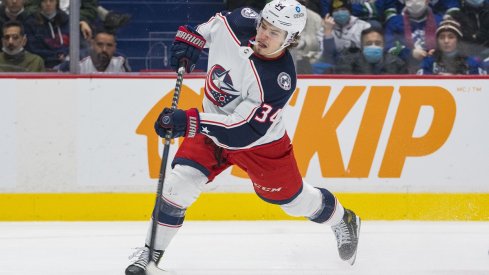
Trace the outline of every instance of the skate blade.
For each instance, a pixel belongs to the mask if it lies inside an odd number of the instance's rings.
[[[351,265],[353,265],[355,262],[358,249],[359,237],[361,224],[361,220],[357,215],[356,219],[357,225],[358,223],[357,232],[357,246],[355,250],[354,255],[348,260],[346,261]]]
[[[146,274],[149,275],[170,275],[170,274],[174,275],[178,274],[176,272],[165,270],[159,268],[153,263],[155,262],[150,262],[147,267],[146,270]]]

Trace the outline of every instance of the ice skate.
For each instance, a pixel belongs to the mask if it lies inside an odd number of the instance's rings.
[[[345,208],[343,218],[339,224],[332,226],[332,230],[333,230],[336,237],[339,254],[341,259],[353,265],[356,258],[360,229],[361,220],[354,212]]]
[[[136,260],[132,264],[127,267],[125,271],[125,275],[146,275],[146,269],[149,263],[149,247],[145,246],[146,247],[140,248],[130,257],[132,258],[136,258]],[[159,250],[155,250],[153,254],[153,260],[157,266],[162,256],[164,251]]]

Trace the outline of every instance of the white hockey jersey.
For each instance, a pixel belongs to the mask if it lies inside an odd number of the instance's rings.
[[[203,102],[203,111],[200,115],[200,133],[207,135],[219,146],[229,149],[246,149],[278,140],[285,135],[285,128],[282,118],[282,110],[295,90],[296,84],[296,74],[293,60],[288,51],[276,58],[271,59],[253,54],[249,41],[254,39],[256,32],[256,19],[259,14],[250,8],[242,8],[229,13],[218,13],[207,22],[200,25],[195,29],[206,39],[206,46],[209,50],[208,69],[205,84],[205,94]]]
[[[88,56],[80,60],[80,73],[84,74],[95,73],[121,73],[131,71],[128,68],[127,64],[127,60],[122,56],[113,56],[111,59],[109,64],[104,72],[98,72],[94,65],[92,60],[90,56]]]

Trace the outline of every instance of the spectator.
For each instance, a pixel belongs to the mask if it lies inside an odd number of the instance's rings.
[[[0,7],[0,26],[9,21],[14,20],[24,23],[29,14],[24,7],[24,0],[6,0]]]
[[[80,0],[80,30],[81,34],[80,43],[80,58],[84,57],[88,55],[89,47],[89,40],[92,36],[92,30],[96,23],[98,15],[97,8],[98,4],[98,0]],[[41,0],[28,0],[27,9],[33,11],[38,11]],[[59,0],[59,9],[68,15],[69,13],[69,1]]]
[[[377,27],[372,27],[362,31],[361,36],[361,50],[355,51],[353,52],[349,51],[341,55],[337,63],[335,73],[342,74],[370,74],[374,75],[387,74],[407,74],[407,69],[403,60],[389,53],[384,52],[384,38],[382,29]]]
[[[98,0],[81,0],[80,11],[80,30],[84,38],[87,42],[93,35],[92,30],[97,20],[98,13],[97,12]],[[60,1],[64,3],[64,7],[63,11],[69,15],[69,2],[61,0]]]
[[[379,27],[381,27],[383,22],[387,21],[390,17],[396,14],[396,4],[397,0],[353,0],[351,4],[351,14],[361,19]],[[331,13],[331,4],[332,0],[320,0],[320,7],[322,8],[321,13],[322,18]],[[387,9],[387,7],[391,7],[391,10]]]
[[[114,73],[131,72],[127,59],[120,55],[116,54],[116,39],[115,34],[106,30],[101,30],[96,33],[94,38],[91,42],[91,47],[89,56],[86,57],[80,61],[80,73],[84,74],[95,73]],[[69,71],[69,62],[66,62],[60,67],[60,71]]]
[[[429,0],[428,4],[430,6],[434,13],[443,16],[446,14],[450,14],[455,11],[458,11],[460,8],[460,0]],[[389,8],[393,7],[393,8],[397,10],[397,13],[401,13],[405,6],[405,0],[393,0],[394,4],[393,6],[391,1],[389,4]]]
[[[131,16],[127,14],[123,14],[107,10],[98,4],[98,0],[80,0],[80,28],[82,39],[80,39],[80,57],[83,58],[89,54],[90,40],[93,36],[93,29],[101,25],[109,31],[114,32],[119,28],[123,26],[129,22]],[[60,0],[59,9],[69,15],[69,0]],[[29,0],[30,9],[39,7],[39,2],[42,0]]]
[[[131,17],[130,15],[107,10],[103,7],[99,5],[98,0],[80,0],[80,28],[84,38],[88,40],[92,37],[92,29],[98,26],[102,21],[104,28],[110,31],[114,31],[128,23]],[[69,15],[69,0],[60,0],[60,9]],[[35,10],[38,8],[40,0],[29,0],[27,9]]]
[[[430,7],[432,7],[434,13],[437,14],[444,16],[445,15],[449,15],[456,11],[460,10],[460,5],[462,1],[460,0],[430,0]]]
[[[90,25],[94,23],[98,15],[97,11],[98,1],[96,0],[80,0],[80,25],[82,28],[82,24],[86,24]],[[35,13],[35,12],[39,11],[39,8],[41,0],[27,0],[26,9],[31,11],[31,13]],[[59,0],[58,8],[67,14],[69,14],[69,1]],[[92,36],[89,34],[88,38]]]
[[[314,63],[320,58],[323,48],[323,35],[322,18],[316,13],[308,8],[306,3],[310,0],[299,0],[298,2],[302,4],[306,7],[307,19],[305,27],[300,36],[300,39],[297,47],[291,49],[290,51],[294,61],[297,73],[302,74],[310,74],[313,72],[312,67],[312,63]]]
[[[441,16],[434,14],[428,4],[428,0],[406,0],[406,6],[401,15],[397,15],[393,17],[386,23],[385,32],[385,39],[387,51],[402,58],[407,64],[409,73],[415,73],[421,61],[424,57],[428,56],[428,52],[436,47],[436,37],[435,33],[438,25],[441,20]]]
[[[2,28],[2,51],[0,54],[0,72],[44,72],[45,70],[42,58],[25,50],[24,47],[27,41],[23,26],[19,21],[7,21]]]
[[[423,61],[420,69],[418,70],[418,74],[456,75],[465,74],[485,74],[480,64],[476,59],[469,57],[464,53],[463,46],[459,43],[462,37],[463,36],[458,22],[451,20],[443,20],[436,31],[437,47],[433,52],[431,56],[426,57]]]
[[[462,40],[466,45],[467,43],[468,55],[479,56],[486,59],[489,55],[489,2],[482,0],[466,0],[461,2],[461,7],[460,11],[451,13],[451,17],[456,21],[460,23],[462,27],[461,29],[463,36]]]
[[[58,65],[65,59],[69,52],[69,18],[67,14],[59,9],[59,2],[56,0],[42,0],[40,3],[40,10],[29,17],[26,22],[26,32],[28,40],[27,49],[33,53],[40,55],[44,60],[46,68],[56,70]]]
[[[330,10],[332,11],[332,16],[326,15],[323,22],[324,30],[324,38],[323,42],[324,48],[322,56],[322,61],[323,61],[334,66],[336,59],[341,52],[352,49],[358,49],[361,45],[360,38],[362,30],[369,28],[370,24],[351,15],[351,4],[350,0],[333,0]]]

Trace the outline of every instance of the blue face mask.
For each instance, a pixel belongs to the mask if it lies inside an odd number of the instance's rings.
[[[368,63],[377,63],[382,59],[383,55],[383,47],[379,46],[372,45],[370,46],[365,46],[363,49],[363,54]]]
[[[467,4],[470,6],[474,7],[478,8],[476,7],[481,7],[483,5],[484,1],[485,0],[466,0]]]
[[[338,10],[333,12],[332,15],[335,22],[336,23],[341,26],[343,26],[347,24],[350,20],[350,12],[347,10],[345,10],[341,9],[343,10]]]

